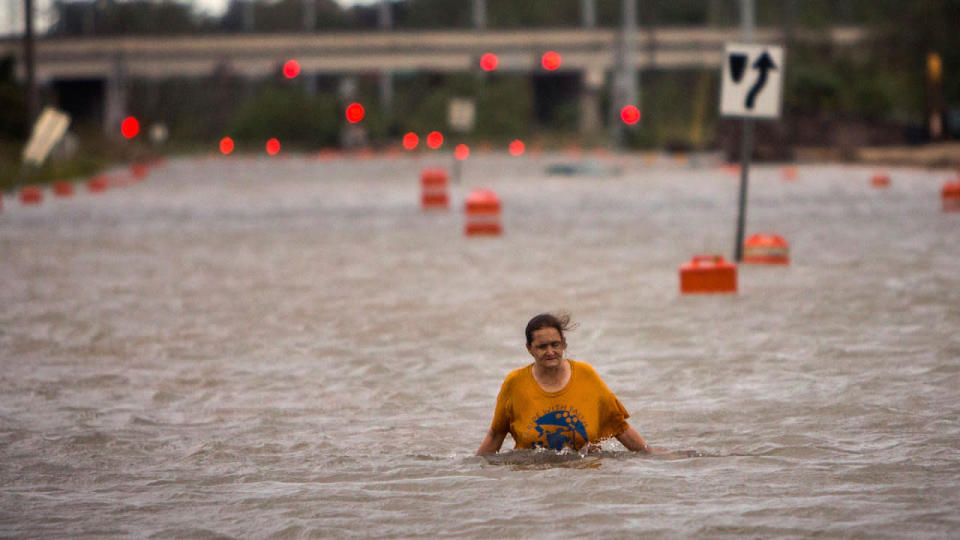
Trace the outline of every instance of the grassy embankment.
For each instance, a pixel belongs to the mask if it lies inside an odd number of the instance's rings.
[[[0,140],[0,191],[10,192],[26,185],[40,185],[62,180],[73,181],[86,179],[107,168],[122,163],[145,159],[147,153],[139,146],[128,144],[116,144],[97,137],[84,137],[77,150],[71,157],[50,156],[41,167],[23,165],[22,156],[25,141]]]

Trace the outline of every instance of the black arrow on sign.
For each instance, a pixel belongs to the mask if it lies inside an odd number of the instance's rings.
[[[737,53],[729,55],[729,62],[732,79],[735,83],[739,84],[743,76],[748,58],[747,54]]]
[[[759,70],[760,74],[756,82],[747,94],[745,105],[747,109],[753,109],[756,98],[760,91],[766,84],[768,71],[776,69],[776,66],[773,62],[768,53],[764,51],[760,58],[751,67]]]

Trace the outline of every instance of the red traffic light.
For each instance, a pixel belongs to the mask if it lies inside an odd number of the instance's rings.
[[[291,59],[284,63],[283,68],[283,74],[286,78],[291,79],[297,77],[300,72],[300,67],[299,63],[295,60]]]
[[[636,106],[632,105],[625,105],[621,110],[620,115],[623,122],[627,124],[632,125],[636,124],[641,118],[641,112]]]
[[[269,155],[276,155],[280,150],[280,143],[276,138],[272,138],[267,141],[266,146],[266,150]]]
[[[498,64],[498,58],[495,54],[491,53],[487,53],[481,56],[480,62],[481,68],[485,71],[492,71],[496,69]]]
[[[541,60],[542,65],[546,70],[551,71],[558,69],[561,65],[562,61],[562,56],[554,51],[549,51],[544,53]]]
[[[412,150],[416,148],[419,142],[419,138],[414,132],[409,132],[404,135],[402,142],[403,147],[408,150]]]
[[[358,103],[351,103],[346,109],[346,119],[351,123],[356,123],[360,122],[363,118],[365,113],[363,106]]]
[[[460,144],[456,145],[454,153],[456,159],[462,161],[468,158],[470,153],[470,148],[465,144]]]
[[[221,139],[219,144],[219,148],[222,154],[227,155],[233,152],[234,146],[234,141],[229,137],[225,137]]]
[[[124,119],[121,125],[121,131],[123,136],[128,139],[131,139],[136,136],[139,132],[140,128],[138,120],[135,117],[131,116]]]
[[[433,131],[427,135],[427,145],[432,149],[438,149],[443,143],[443,135],[437,131]]]
[[[512,141],[509,145],[508,149],[510,154],[514,156],[518,156],[523,154],[525,150],[525,145],[522,140],[517,139]]]

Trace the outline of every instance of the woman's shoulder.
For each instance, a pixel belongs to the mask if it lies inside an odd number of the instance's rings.
[[[571,368],[575,371],[580,375],[600,379],[598,374],[592,365],[586,362],[569,359],[571,364]]]
[[[516,383],[529,375],[531,365],[524,366],[513,370],[508,373],[504,380],[504,386]]]

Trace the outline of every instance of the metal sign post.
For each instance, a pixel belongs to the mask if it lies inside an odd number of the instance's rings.
[[[783,47],[752,44],[754,11],[753,0],[741,0],[741,24],[743,44],[727,44],[723,64],[721,95],[721,115],[742,118],[739,203],[734,254],[734,260],[738,263],[742,261],[743,241],[745,225],[750,159],[753,147],[754,129],[753,122],[755,118],[775,119],[780,116],[782,97]]]
[[[476,101],[468,98],[451,98],[448,107],[448,124],[451,130],[461,133],[469,133],[474,130],[476,121]],[[462,167],[462,160],[457,158],[454,154],[453,170],[455,183],[459,185],[461,181]]]
[[[752,151],[753,135],[753,119],[744,117],[742,125],[740,180],[739,196],[738,203],[738,214],[736,232],[734,256],[735,262],[740,263],[742,259],[743,244],[745,231],[746,205],[748,186],[750,155]]]
[[[738,214],[735,243],[734,258],[735,262],[739,264],[742,260],[742,248],[744,237],[746,206],[749,171],[750,156],[752,152],[753,134],[753,119],[744,116],[741,133],[741,149],[740,184],[738,204]],[[748,42],[753,41],[754,7],[753,0],[741,0],[741,23],[743,39]]]

